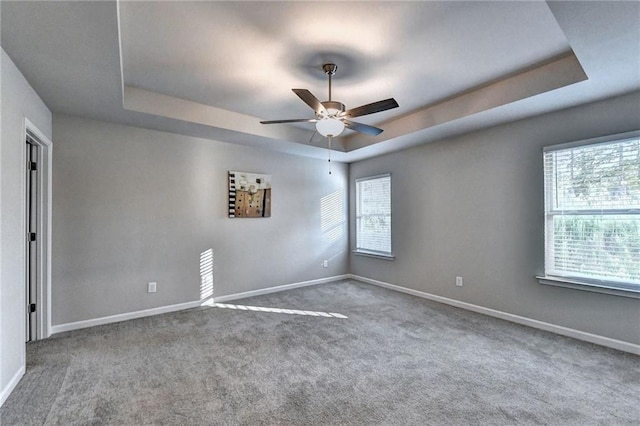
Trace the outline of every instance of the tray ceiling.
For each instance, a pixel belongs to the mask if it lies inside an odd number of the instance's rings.
[[[356,120],[386,129],[378,138],[346,131],[336,145],[338,160],[352,161],[516,119],[640,89],[640,39],[638,3],[574,2],[136,2],[112,2],[2,2],[2,46],[53,111],[323,158],[325,142],[317,135],[312,142],[313,124],[260,126],[259,120],[312,117],[312,111],[291,92],[291,88],[306,88],[325,101],[327,86],[321,64],[334,61],[339,67],[333,82],[333,98],[353,107],[393,96],[401,107]]]

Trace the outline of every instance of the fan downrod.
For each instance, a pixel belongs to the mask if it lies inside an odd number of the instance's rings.
[[[332,63],[328,63],[323,65],[323,69],[325,73],[328,77],[328,89],[329,87],[328,95],[328,99],[330,103],[332,100],[332,77],[335,73],[337,70],[337,65]]]

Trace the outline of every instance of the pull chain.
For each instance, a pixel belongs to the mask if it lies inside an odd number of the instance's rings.
[[[331,147],[332,137],[330,134],[328,137],[328,157],[329,171],[329,175],[333,174],[332,173],[331,166]]]

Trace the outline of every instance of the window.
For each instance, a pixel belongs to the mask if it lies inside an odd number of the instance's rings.
[[[571,286],[589,285],[600,290],[611,289],[637,293],[633,296],[640,294],[640,132],[609,138],[544,148],[545,209],[545,278],[565,282]]]
[[[387,174],[378,176],[356,179],[356,253],[392,258],[391,235],[391,174]]]

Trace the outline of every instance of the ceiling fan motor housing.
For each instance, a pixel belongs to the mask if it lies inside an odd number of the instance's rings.
[[[344,104],[336,101],[326,101],[321,103],[325,108],[328,114],[326,115],[315,113],[319,119],[329,117],[333,117],[337,118],[343,114],[346,109]]]

